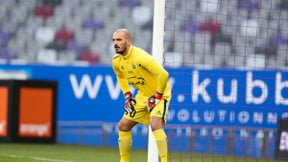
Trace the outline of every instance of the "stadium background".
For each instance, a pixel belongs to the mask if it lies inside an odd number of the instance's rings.
[[[288,39],[287,4],[286,0],[206,0],[184,1],[167,0],[165,28],[165,44],[164,64],[171,74],[170,81],[173,86],[173,98],[169,112],[167,129],[169,140],[170,151],[197,152],[252,157],[273,158],[278,119],[287,117],[287,82],[288,74],[287,51]],[[153,1],[138,0],[39,0],[0,0],[1,21],[0,40],[1,73],[3,78],[16,79],[20,76],[29,79],[57,80],[59,85],[58,112],[57,121],[58,125],[57,136],[58,143],[117,147],[117,136],[116,123],[121,117],[122,95],[114,77],[111,67],[111,58],[114,51],[112,47],[111,34],[115,29],[123,27],[128,28],[132,33],[135,44],[151,52],[151,48],[153,13]],[[147,149],[147,127],[139,126],[134,129],[134,148]],[[236,93],[228,98],[232,90],[231,82],[237,82]]]

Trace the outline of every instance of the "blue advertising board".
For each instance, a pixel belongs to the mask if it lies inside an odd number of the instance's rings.
[[[288,71],[237,70],[221,69],[204,69],[182,68],[168,69],[170,75],[169,79],[172,89],[173,96],[171,101],[167,118],[168,124],[177,128],[176,133],[167,132],[175,135],[170,140],[171,150],[182,151],[193,151],[205,153],[212,152],[218,154],[225,154],[232,151],[234,155],[239,156],[262,157],[260,156],[273,157],[273,148],[270,147],[275,143],[275,132],[279,119],[288,117]],[[106,146],[113,146],[117,147],[117,131],[116,124],[122,116],[123,112],[124,97],[120,89],[111,67],[107,66],[78,67],[72,66],[51,66],[35,65],[23,66],[20,65],[16,66],[0,66],[0,72],[10,72],[17,71],[25,72],[29,79],[48,80],[58,80],[58,113],[57,122],[89,122],[94,121],[106,123],[106,125],[108,134],[99,133],[79,135],[75,134],[63,134],[59,137],[63,143],[79,143],[79,139],[84,144],[101,145],[104,140]],[[147,140],[147,131],[140,130],[146,128],[140,127],[139,132],[133,137],[137,139],[134,148],[145,148],[142,142]],[[268,129],[269,135],[266,146],[263,142],[264,136],[263,129]],[[229,143],[229,132],[231,127],[236,128],[232,130],[233,138],[233,144]],[[269,147],[263,156],[260,148]],[[194,134],[193,141],[191,141],[192,137],[191,127],[193,127]],[[92,128],[87,128],[87,132],[92,132]],[[103,129],[104,125],[94,129]],[[251,131],[244,129],[248,127]],[[177,146],[180,142],[181,146]],[[108,123],[115,123],[110,125]]]
[[[172,86],[172,91],[173,95],[168,114],[168,122],[172,124],[191,125],[236,126],[241,126],[265,128],[276,128],[278,119],[288,117],[288,72],[280,71],[258,71],[236,70],[220,69],[222,70],[201,70],[189,68],[181,68],[179,69],[168,69],[170,76],[169,82]],[[0,70],[8,71],[19,70],[26,71],[30,79],[34,79],[57,80],[59,85],[58,112],[58,121],[99,121],[116,122],[121,118],[123,111],[122,106],[124,101],[123,96],[115,77],[112,68],[108,66],[78,67],[68,66],[22,66],[1,66]]]

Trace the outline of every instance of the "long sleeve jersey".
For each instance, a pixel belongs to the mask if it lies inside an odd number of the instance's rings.
[[[171,89],[168,80],[169,75],[167,71],[149,54],[145,51],[140,48],[131,45],[127,55],[123,56],[120,54],[115,54],[113,57],[112,63],[114,71],[121,89],[124,94],[130,91],[129,84],[133,86],[134,88],[138,89],[138,94],[149,97],[155,94],[155,92],[162,94],[165,99],[171,96]]]

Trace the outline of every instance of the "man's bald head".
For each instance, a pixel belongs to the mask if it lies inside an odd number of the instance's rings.
[[[113,36],[115,34],[120,34],[124,37],[126,38],[124,39],[128,39],[131,40],[131,34],[128,30],[123,28],[124,29],[118,29],[114,32]]]

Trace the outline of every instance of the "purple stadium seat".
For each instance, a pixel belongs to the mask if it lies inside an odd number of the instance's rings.
[[[141,5],[141,4],[140,0],[121,0],[120,2],[120,6],[125,7],[129,7],[127,8],[133,9],[133,8]]]
[[[13,50],[6,48],[2,49],[0,51],[0,58],[9,60],[12,59],[17,58],[17,55]]]
[[[258,1],[254,0],[238,0],[238,8],[248,9],[247,10],[247,11],[251,11],[255,9],[259,9],[259,6]]]
[[[273,46],[277,47],[282,44],[283,44],[288,46],[288,37],[286,36],[285,38],[285,36],[281,34],[277,34],[275,35],[270,38],[272,45],[275,45]]]
[[[105,28],[104,27],[104,23],[100,21],[95,19],[95,18],[90,17],[85,20],[84,21],[82,25],[83,28],[86,29],[90,29],[96,32],[97,30]]]
[[[182,32],[186,32],[195,33],[199,31],[200,24],[193,20],[189,19],[190,20],[184,20],[183,25],[182,23],[181,30]]]
[[[3,28],[0,28],[0,47],[5,46],[9,40],[10,39],[10,35],[9,31]]]
[[[82,53],[84,51],[85,47],[85,45],[81,43],[76,41],[77,40],[71,40],[73,41],[69,41],[67,44],[66,48],[68,51],[72,51],[76,53],[78,54],[76,55],[80,55],[80,53]]]

